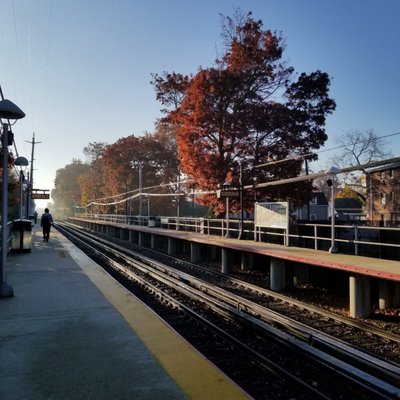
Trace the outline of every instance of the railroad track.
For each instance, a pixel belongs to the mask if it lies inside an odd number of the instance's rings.
[[[282,382],[282,388],[277,390],[288,391],[288,381],[294,393],[301,392],[304,398],[360,398],[387,399],[400,397],[399,381],[400,367],[364,352],[300,322],[269,309],[252,298],[267,296],[261,288],[214,273],[214,282],[206,281],[203,276],[211,276],[210,271],[202,271],[189,264],[190,274],[182,270],[182,260],[170,260],[175,266],[180,265],[179,269],[137,254],[132,259],[132,254],[127,255],[126,245],[120,246],[102,240],[75,227],[73,242],[77,241],[98,260],[107,264],[154,295],[163,303],[173,307],[192,321],[207,327],[207,331],[227,343],[221,347],[235,348],[249,360],[250,365],[257,365],[257,369],[252,368],[246,383],[242,383],[233,377],[245,390],[258,392],[255,398],[271,398],[271,393],[263,394],[262,390],[271,386],[276,390],[278,380]],[[259,371],[264,371],[272,380],[272,384],[266,384],[263,376],[262,384],[254,385]],[[57,228],[66,235],[71,237],[71,226],[63,225]],[[243,357],[239,365],[231,369],[233,375],[243,368]],[[215,350],[208,354],[218,366],[219,360],[215,360]],[[232,291],[225,289],[226,281],[230,281]],[[204,340],[193,339],[201,343],[199,347],[204,347]],[[191,275],[194,269],[202,278]],[[205,338],[208,347],[210,333]],[[215,281],[225,282],[216,286]],[[337,382],[343,382],[341,390]],[[304,303],[295,306],[304,308]],[[101,242],[103,249],[97,250]],[[288,398],[294,396],[288,392]],[[226,350],[223,355],[226,359]]]
[[[241,279],[236,279],[229,275],[216,272],[207,267],[202,267],[177,258],[148,249],[123,240],[103,236],[107,241],[112,240],[123,247],[139,253],[151,258],[162,260],[162,262],[172,267],[191,274],[243,297],[302,323],[339,339],[355,347],[381,357],[392,362],[395,368],[400,365],[400,328],[399,324],[392,332],[369,324],[365,321],[354,320],[292,298],[247,282]],[[73,226],[83,232],[81,227]]]

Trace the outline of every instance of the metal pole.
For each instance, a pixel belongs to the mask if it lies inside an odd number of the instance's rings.
[[[14,295],[12,287],[6,283],[6,269],[8,249],[8,175],[8,133],[9,129],[8,124],[4,123],[3,125],[2,140],[2,210],[1,233],[1,259],[0,270],[1,274],[0,291],[0,298],[11,297]]]
[[[180,222],[180,198],[179,194],[176,198],[176,230],[179,230]]]
[[[19,180],[20,184],[20,218],[22,221],[23,215],[23,182],[24,176],[22,171],[20,171],[20,176]]]
[[[194,210],[194,198],[195,194],[194,193],[194,189],[192,189],[192,195],[191,197],[192,201],[191,203],[192,215],[193,219],[195,217]]]
[[[31,159],[30,175],[29,180],[30,180],[31,188],[33,188],[33,176],[34,166],[33,168],[34,162],[34,156],[35,144],[39,144],[43,142],[39,142],[35,141],[35,134],[33,133],[32,141],[31,142],[27,141],[25,142],[32,144]],[[28,219],[29,215],[34,213],[30,213],[33,209],[33,201],[31,198],[31,191],[27,189],[27,203],[26,218]]]
[[[285,246],[289,246],[290,234],[289,230],[290,228],[290,206],[289,201],[287,201],[286,214],[286,229],[285,242]]]
[[[176,199],[176,226],[176,230],[179,230],[180,218],[180,195],[179,197],[180,191],[180,171],[178,167],[177,187],[177,191],[178,195]]]
[[[229,238],[230,237],[229,226],[229,197],[226,197],[226,227],[227,231],[225,237]]]
[[[333,253],[333,254],[338,252],[338,250],[335,244],[335,213],[334,194],[334,179],[332,179],[331,192],[331,246],[329,249],[329,253]]]
[[[126,186],[125,199],[126,197],[125,204],[125,221],[127,225],[128,223],[128,184],[126,180]]]
[[[142,163],[140,160],[139,165],[139,197],[138,195],[139,201],[139,225],[141,222],[141,218],[143,210],[142,209],[142,195],[141,197],[142,191]]]
[[[308,201],[307,204],[307,221],[310,221],[310,201]],[[309,173],[308,164],[308,160],[306,159],[304,159],[305,167],[305,172],[307,176]]]
[[[30,212],[29,214],[30,208],[30,203],[31,185],[32,184],[28,183],[25,190],[26,194],[26,213],[26,219],[30,219],[29,218]],[[33,217],[34,213],[32,211],[31,217]],[[28,178],[28,182],[30,182],[29,180],[29,176]]]
[[[239,190],[240,190],[239,194],[240,196],[240,226],[238,240],[243,239],[244,228],[243,224],[244,222],[243,195],[243,184],[242,167],[242,163],[240,163],[239,185]]]

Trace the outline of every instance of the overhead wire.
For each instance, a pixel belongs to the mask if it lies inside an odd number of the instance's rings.
[[[35,103],[34,99],[38,98],[37,93],[34,97],[33,88],[33,71],[32,38],[31,7],[31,0],[27,0],[26,4],[27,6],[27,38],[26,36],[27,44],[27,49],[28,53],[27,58],[27,65],[30,71],[26,75],[30,81],[30,106],[29,115],[31,122],[33,133],[35,130],[35,109],[34,105]],[[44,107],[46,107],[47,101],[47,95],[50,60],[53,18],[53,0],[49,0],[48,31],[46,35],[47,41],[47,53],[45,58],[46,62],[44,70]],[[15,49],[18,67],[16,70],[21,71],[21,47],[18,33],[17,18],[17,11],[15,1],[12,0],[13,25],[14,29]],[[15,154],[18,158],[19,153],[15,139],[13,142]],[[23,81],[25,75],[17,79],[19,81]],[[23,140],[23,142],[29,142],[28,140]],[[2,99],[4,99],[2,92]]]
[[[53,0],[49,0],[49,10],[47,42],[47,49],[45,71],[44,97],[45,107],[47,104],[47,95],[49,75],[50,59],[52,34],[53,18]],[[312,152],[301,155],[297,155],[280,160],[271,161],[267,163],[254,166],[251,168],[259,168],[285,162],[292,160],[297,160],[326,152],[340,149],[346,146],[344,145],[326,149],[324,149],[317,152]],[[14,26],[17,61],[19,65],[21,65],[20,56],[20,48],[18,36],[17,21],[16,14],[15,1],[12,0],[13,20]],[[28,43],[28,53],[30,70],[32,77],[32,48],[31,44],[32,39],[31,34],[31,12],[30,3],[28,0],[28,15],[29,19],[28,24],[28,35],[27,39]],[[34,118],[33,95],[31,92],[31,112],[32,124],[34,124]],[[398,135],[400,134],[399,132],[378,137],[377,139],[382,139]],[[124,195],[125,194],[118,194],[118,195],[106,197],[99,199],[95,199],[92,201],[113,198]],[[172,185],[175,183],[160,185],[150,187],[147,189],[153,189],[159,187]],[[18,151],[15,140],[14,142],[14,147],[16,155],[18,156]],[[132,193],[138,190],[137,189],[128,193]],[[1,91],[2,99],[4,94]],[[213,193],[209,191],[203,193]]]
[[[400,157],[396,157],[390,159],[372,162],[370,162],[365,164],[352,166],[343,168],[336,171],[328,171],[312,174],[299,176],[275,181],[265,182],[253,185],[248,185],[243,187],[244,190],[256,188],[261,188],[292,183],[311,180],[322,177],[326,176],[337,175],[345,173],[359,170],[363,170],[389,164],[398,163],[400,162]]]
[[[47,108],[47,100],[48,88],[49,76],[50,62],[50,58],[52,39],[53,16],[53,0],[49,0],[49,18],[48,23],[47,44],[46,65],[45,63],[44,90],[44,106],[46,110]]]
[[[336,150],[338,150],[346,147],[345,143],[343,145],[321,150],[316,152],[312,152],[304,154],[296,155],[279,160],[275,160],[267,163],[261,164],[251,167],[251,169],[254,168],[260,168],[262,167],[276,164],[293,160],[297,160],[315,155],[326,152]],[[373,139],[370,139],[362,140],[358,143],[366,143],[370,142],[374,140],[379,140],[398,135],[400,135],[400,131],[395,133],[389,134],[377,137]]]
[[[129,194],[134,192],[138,192],[140,189],[139,188],[121,193],[114,195],[93,199],[89,200],[92,201],[98,201],[103,200],[110,199],[122,196],[126,196],[126,194]],[[158,185],[150,186],[141,188],[142,191],[143,190],[148,190],[165,187],[172,186],[176,185],[176,182],[170,182],[172,183],[167,183]],[[195,181],[192,179],[188,179],[186,180],[180,181],[180,184],[182,184]]]
[[[16,70],[19,71],[21,68],[20,49],[18,37],[17,21],[16,16],[15,2],[12,0],[13,21],[14,31],[15,47],[17,62],[17,66]],[[14,150],[17,157],[18,157],[18,151],[17,147],[16,142],[17,141],[13,140]],[[4,96],[2,91],[0,87],[2,101],[3,99],[4,101]],[[8,124],[11,126],[14,125],[9,122],[8,120]]]
[[[31,23],[31,12],[30,1],[28,1],[27,4],[28,11],[27,12],[28,16],[27,31],[28,56],[28,62],[30,82],[30,92],[31,120],[31,126],[32,130],[34,130],[35,122],[35,112],[33,98],[33,90],[32,92],[33,84],[32,61],[32,46]]]
[[[365,164],[352,166],[343,168],[335,172],[323,172],[275,181],[243,186],[243,190],[253,189],[298,182],[302,181],[311,180],[329,175],[335,175],[364,169],[368,168],[372,168],[390,163],[400,162],[400,157],[385,160],[369,162]],[[126,196],[127,193],[131,193],[140,190],[136,189],[131,191],[118,194],[117,195],[90,200],[88,204],[81,208],[86,208],[92,205],[101,205],[105,206],[110,205],[115,205],[140,196],[175,196],[179,194],[146,193],[142,193],[129,197],[124,198],[118,201],[110,203],[97,203],[96,200],[104,200],[121,196]],[[312,155],[317,154],[317,153],[308,153],[308,154],[291,157],[256,166],[255,167],[267,166],[286,161],[293,160]],[[196,191],[191,194],[194,196],[199,196],[209,194],[213,194],[217,192],[217,190],[210,190],[208,191]],[[142,188],[142,190],[146,190],[174,185],[177,183],[173,182],[171,183]],[[376,140],[394,136],[400,135],[400,131],[375,138]],[[319,153],[335,150],[345,147],[344,145],[322,150],[318,152]],[[183,181],[179,183],[194,182],[193,178]],[[371,141],[369,139],[363,142]]]

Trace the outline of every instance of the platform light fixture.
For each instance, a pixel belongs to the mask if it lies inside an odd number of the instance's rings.
[[[1,249],[0,272],[0,298],[11,297],[14,295],[12,287],[6,282],[6,268],[8,249],[8,239],[7,235],[8,231],[8,146],[12,144],[13,140],[12,134],[10,128],[10,120],[16,120],[24,118],[25,114],[19,107],[9,100],[5,99],[0,101],[0,122],[2,129],[2,203],[1,226]],[[3,119],[7,121],[3,123]]]

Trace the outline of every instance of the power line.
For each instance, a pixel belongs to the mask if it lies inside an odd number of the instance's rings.
[[[340,145],[342,146],[338,146],[326,149],[321,150],[317,152],[312,152],[300,155],[296,155],[291,157],[288,157],[284,159],[272,161],[267,163],[261,164],[251,167],[251,169],[255,168],[259,168],[284,162],[294,160],[298,160],[325,152],[341,149],[346,147],[346,145]],[[370,142],[374,140],[379,140],[398,135],[400,135],[400,131],[395,133],[389,134],[381,136],[371,139],[371,138],[364,140],[359,141],[358,143],[366,143]]]
[[[362,170],[368,168],[372,168],[384,165],[400,162],[400,157],[390,159],[372,162],[360,165],[352,166],[341,169],[334,171],[324,172],[307,175],[299,176],[297,177],[268,182],[252,185],[244,186],[243,189],[264,188],[264,187],[280,185],[298,182],[311,180],[322,177],[332,175],[336,175],[350,172],[358,170]]]
[[[254,185],[248,185],[243,187],[244,190],[291,183],[314,179],[334,174],[340,174],[365,169],[396,162],[400,162],[400,158],[393,158],[386,160],[371,162],[366,164],[347,167],[334,172],[327,173],[327,172],[318,173],[291,178],[275,181],[261,183]],[[272,161],[268,163],[257,165],[248,169],[258,168],[288,161],[295,160],[318,154],[324,152],[340,149],[344,147],[344,145],[318,151],[317,152],[304,154],[286,158],[281,160]],[[101,205],[113,205],[121,203],[129,199],[137,198],[140,194],[137,194],[121,200],[110,203],[97,203],[98,201],[110,199],[140,191],[136,189],[131,191],[122,193],[116,195],[90,200],[87,206],[92,204]],[[142,190],[148,190],[173,185],[176,183],[166,183],[168,184],[163,184],[142,188]],[[209,191],[198,191],[193,194],[195,195],[203,195],[216,193],[216,189]],[[395,133],[389,134],[378,137],[375,140],[383,139],[389,137],[400,135],[400,131]],[[180,183],[194,182],[193,178],[186,180]],[[359,142],[369,142],[371,139]],[[158,194],[144,194],[155,196]]]
[[[100,198],[92,199],[89,200],[90,202],[103,200],[110,199],[122,196],[126,196],[128,194],[132,193],[137,192],[140,190],[139,188],[132,190],[114,195],[109,196]],[[170,182],[172,183],[168,183],[151,186],[145,187],[140,189],[142,190],[148,190],[165,187],[168,187],[176,185],[176,182]],[[195,181],[192,179],[188,179],[186,180],[180,181],[181,185],[183,183],[187,183]]]

